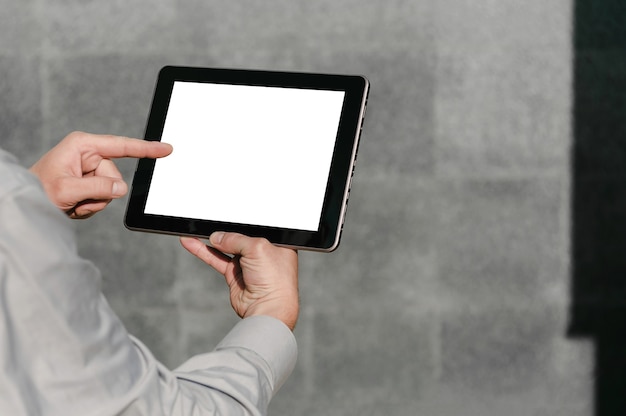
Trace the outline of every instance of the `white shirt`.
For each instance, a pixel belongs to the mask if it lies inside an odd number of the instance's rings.
[[[143,344],[128,333],[101,293],[101,276],[94,264],[78,256],[70,220],[49,201],[36,177],[18,165],[13,157],[0,149],[0,415],[57,415],[61,416],[82,415],[265,415],[269,401],[292,371],[296,361],[297,349],[294,335],[283,323],[271,317],[259,316],[241,320],[213,351],[193,357],[172,372],[157,361]]]

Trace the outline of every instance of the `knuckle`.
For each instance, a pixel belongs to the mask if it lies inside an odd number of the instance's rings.
[[[77,131],[73,131],[66,136],[67,139],[71,141],[77,140],[81,138],[84,134],[83,132],[76,130]]]
[[[53,180],[48,183],[48,186],[52,195],[57,195],[57,197],[61,199],[65,199],[66,197],[66,188],[60,180]]]
[[[252,241],[251,246],[254,251],[261,254],[264,254],[270,251],[273,246],[272,245],[267,239],[263,238],[254,238]]]
[[[87,133],[85,133],[81,131],[73,131],[67,135],[63,141],[64,142],[69,143],[73,146],[74,146],[79,142],[80,142],[85,139],[84,138],[86,134]]]

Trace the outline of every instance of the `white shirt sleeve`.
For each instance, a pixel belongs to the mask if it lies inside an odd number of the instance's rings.
[[[143,344],[128,333],[101,293],[101,277],[94,265],[78,256],[70,220],[49,202],[36,178],[18,165],[12,157],[0,149],[0,295],[0,415],[181,415],[265,415],[270,400],[295,366],[297,350],[294,334],[281,322],[271,317],[254,317],[240,321],[212,352],[193,357],[173,372],[157,361]]]

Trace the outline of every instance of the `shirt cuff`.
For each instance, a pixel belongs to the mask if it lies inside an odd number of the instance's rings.
[[[281,320],[268,316],[252,316],[239,321],[217,346],[215,350],[220,350],[232,348],[243,348],[253,351],[266,361],[271,369],[276,392],[283,385],[295,367],[297,356],[297,344],[294,334]]]

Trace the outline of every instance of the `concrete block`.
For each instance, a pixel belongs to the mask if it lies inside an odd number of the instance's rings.
[[[453,7],[446,2],[438,2],[436,17],[437,71],[436,129],[437,145],[437,171],[445,175],[481,175],[565,171],[568,166],[568,144],[570,139],[571,53],[569,31],[562,29],[570,27],[570,2],[560,1],[546,5],[541,1],[473,2],[455,2]]]
[[[316,398],[315,407],[323,414],[372,414],[370,408],[389,408],[396,403],[406,402],[419,395],[421,385],[433,375],[433,352],[429,343],[432,320],[426,315],[419,319],[404,317],[402,305],[383,307],[379,305],[371,305],[366,309],[355,307],[362,302],[353,298],[334,308],[328,308],[315,314],[314,374]]]
[[[296,3],[285,1],[272,1],[264,4],[248,1],[237,2],[219,1],[209,2],[194,0],[181,3],[178,11],[180,15],[181,29],[187,38],[205,53],[217,58],[218,66],[229,66],[233,65],[245,67],[252,65],[256,67],[263,58],[271,56],[276,52],[294,47],[301,35],[299,21],[296,17],[299,7]]]
[[[547,397],[533,414],[535,416],[563,416],[570,415],[585,416],[594,414],[595,399],[593,370],[594,366],[594,343],[586,340],[560,339],[555,337],[551,344],[549,355],[551,356],[549,372],[545,380],[545,391]]]
[[[438,59],[437,81],[438,89],[435,112],[436,116],[437,170],[441,175],[478,176],[543,172],[550,173],[567,171],[568,163],[567,147],[570,139],[570,114],[569,101],[571,78],[568,71],[567,56],[556,56],[551,48],[511,53],[507,51],[494,55],[447,54],[442,52]]]
[[[32,56],[41,52],[42,36],[42,27],[41,23],[45,17],[40,15],[37,1],[33,0],[16,1],[12,0],[0,0],[0,8],[3,12],[0,15],[0,26],[2,34],[0,37],[0,54],[5,55],[21,55]]]
[[[301,16],[306,32],[305,42],[312,45],[323,46],[337,50],[350,51],[358,50],[363,53],[369,53],[373,50],[395,53],[404,52],[421,48],[422,44],[429,38],[433,28],[432,21],[429,17],[433,9],[432,2],[409,2],[400,0],[386,1],[371,1],[366,3],[353,0],[338,2],[324,0],[315,2],[307,2],[303,3]],[[339,21],[335,16],[344,16]]]
[[[461,415],[466,416],[502,415],[519,416],[575,415],[579,416],[592,414],[587,407],[586,412],[581,408],[566,402],[561,402],[559,407],[546,407],[546,401],[550,400],[549,393],[541,389],[540,385],[530,391],[518,392],[513,392],[509,394],[491,395],[476,392],[466,388],[441,384],[426,386],[421,393],[422,398],[414,403],[412,409],[399,407],[402,412],[398,414],[410,416],[423,414],[437,416]],[[396,414],[390,410],[389,414]]]
[[[571,39],[568,29],[572,27],[572,15],[573,3],[567,0],[557,0],[548,4],[539,0],[509,0],[504,2],[463,0],[454,2],[432,2],[436,41],[440,49],[463,51],[469,56],[479,53],[490,53],[507,49],[518,51],[545,46],[559,47],[563,53],[569,47]]]
[[[551,360],[551,342],[559,331],[553,310],[547,307],[541,309],[508,307],[488,308],[477,305],[480,310],[460,309],[442,317],[442,382],[458,385],[477,394],[497,395],[517,395],[532,391],[545,383]]]
[[[359,67],[352,68],[370,79],[371,89],[360,148],[359,160],[360,168],[370,173],[411,175],[415,177],[432,174],[435,166],[435,116],[433,111],[435,99],[435,76],[429,53],[419,54],[398,52],[385,54],[374,58],[365,58]]]
[[[2,73],[0,80],[0,124],[1,147],[17,156],[25,166],[31,166],[46,150],[41,145],[41,133],[43,121],[40,103],[42,99],[40,73],[41,60],[35,57],[20,57],[0,56],[0,66]]]
[[[562,247],[562,241],[561,210],[563,194],[562,184],[559,180],[537,179],[522,180],[491,180],[445,181],[437,188],[441,191],[438,211],[437,246],[438,268],[442,290],[462,303],[501,304],[516,302],[541,301],[542,294],[555,283],[566,278],[563,265],[565,253]]]
[[[207,51],[227,63],[238,62],[240,66],[246,58],[250,64],[263,61],[262,56],[279,58],[294,53],[302,53],[312,63],[318,61],[315,57],[326,52],[339,51],[347,53],[365,53],[372,56],[372,50],[386,49],[396,52],[412,50],[430,28],[427,10],[431,9],[428,2],[380,1],[364,3],[355,1],[337,2],[323,1],[311,3],[277,0],[261,3],[250,1],[231,2],[225,1],[205,2],[196,0],[182,3],[179,8],[181,18],[194,33],[188,37],[195,44],[206,44]],[[343,16],[339,21],[336,16]]]
[[[134,2],[132,6],[122,0],[115,0],[104,3],[91,1],[83,2],[66,0],[53,3],[42,2],[42,13],[46,16],[44,27],[47,51],[52,54],[73,55],[91,54],[95,52],[102,54],[123,52],[137,54],[158,53],[164,50],[175,50],[181,46],[173,28],[176,21],[176,6],[174,2],[164,1],[146,1]]]
[[[103,55],[51,60],[48,71],[48,78],[50,106],[48,123],[50,135],[62,138],[66,134],[74,130],[82,130],[94,133],[118,134],[132,136],[143,137],[155,83],[159,69],[166,63],[166,59],[155,57],[141,58]]]

